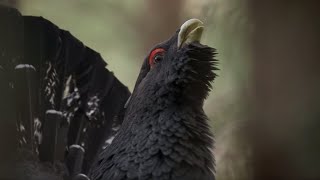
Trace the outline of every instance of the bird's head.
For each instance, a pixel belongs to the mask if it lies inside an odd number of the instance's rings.
[[[216,60],[213,59],[215,54],[215,49],[204,45],[200,44],[200,40],[204,29],[203,23],[197,19],[190,19],[183,24],[170,39],[157,45],[150,51],[145,59],[134,89],[133,96],[138,94],[152,98],[164,98],[174,100],[175,102],[182,103],[190,102],[198,104],[199,102],[201,104],[208,94],[211,87],[211,83],[217,75],[212,71],[217,69],[215,66]]]
[[[200,179],[214,179],[212,171],[213,167],[213,156],[210,150],[212,143],[212,137],[207,123],[207,119],[202,108],[203,102],[207,95],[211,87],[211,83],[217,75],[212,71],[215,70],[214,49],[199,43],[204,28],[202,22],[196,19],[192,19],[185,22],[177,32],[168,40],[155,46],[148,54],[145,59],[131,97],[126,106],[127,106],[122,126],[112,143],[105,152],[103,159],[99,161],[100,166],[104,164],[103,168],[97,168],[96,177],[102,177],[101,170],[107,166],[113,168],[104,172],[103,179],[113,179],[118,176],[120,171],[113,172],[115,166],[121,167],[130,179],[135,179],[138,177],[143,177],[147,179],[159,179],[160,175],[167,175],[171,177],[170,179],[196,179],[189,176],[196,177]],[[105,165],[113,162],[114,166]]]

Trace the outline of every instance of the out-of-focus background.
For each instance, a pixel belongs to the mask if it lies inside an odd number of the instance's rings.
[[[42,16],[56,24],[61,28],[69,31],[85,44],[100,53],[109,64],[107,68],[115,73],[118,78],[132,90],[142,62],[150,49],[156,44],[169,38],[184,21],[190,18],[197,18],[202,20],[206,27],[202,42],[216,48],[218,52],[219,68],[219,76],[213,84],[213,89],[205,105],[205,110],[210,119],[216,142],[215,152],[217,168],[217,179],[233,180],[248,179],[290,179],[319,178],[320,167],[319,118],[319,58],[318,50],[320,39],[318,34],[320,25],[316,20],[319,15],[316,1],[305,2],[296,0],[270,1],[238,0],[128,0],[117,1],[105,0],[57,0],[53,1],[45,0],[12,0],[6,2],[16,7],[25,15]]]
[[[96,0],[90,1],[84,0],[70,1],[58,0],[54,1],[32,0],[23,0],[18,3],[18,7],[24,15],[42,16],[59,26],[60,28],[68,30],[85,44],[100,53],[108,64],[108,69],[114,72],[119,79],[132,90],[143,60],[150,50],[154,45],[167,39],[179,28],[182,23],[188,19],[193,17],[201,19],[206,24],[206,31],[203,37],[203,43],[207,44],[213,47],[217,48],[219,54],[217,58],[220,60],[219,68],[222,69],[218,72],[219,76],[215,82],[213,91],[206,104],[206,110],[212,121],[214,129],[218,130],[223,123],[227,122],[225,118],[234,119],[234,115],[239,112],[239,106],[236,106],[238,93],[240,86],[244,84],[247,79],[247,55],[245,34],[251,30],[246,25],[246,16],[242,4],[235,0],[222,1],[202,0],[141,0],[133,1],[129,0],[121,1],[114,1],[108,0],[102,1]]]

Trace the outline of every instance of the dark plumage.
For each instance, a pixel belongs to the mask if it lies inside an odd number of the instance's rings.
[[[213,138],[210,132],[207,117],[203,110],[203,103],[211,87],[211,83],[217,75],[212,71],[217,69],[213,57],[215,53],[215,49],[201,44],[197,41],[201,38],[202,29],[201,22],[193,19],[188,21],[168,40],[155,46],[144,61],[127,109],[122,126],[111,145],[100,154],[89,175],[92,180],[116,180],[133,179],[146,180],[153,179],[214,180],[214,159],[211,150],[213,143]]]
[[[98,152],[107,145],[105,139],[114,135],[122,122],[122,113],[124,105],[131,93],[106,67],[106,63],[98,53],[86,46],[68,32],[59,28],[49,21],[41,17],[25,16],[21,15],[18,10],[0,5],[0,26],[6,28],[0,28],[0,97],[1,101],[0,106],[1,149],[0,158],[0,179],[31,180],[63,180],[79,180],[86,179],[86,174]]]

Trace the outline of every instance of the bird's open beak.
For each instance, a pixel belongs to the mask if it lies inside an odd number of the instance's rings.
[[[193,42],[200,42],[201,37],[204,29],[203,23],[200,20],[196,19],[191,19],[187,21],[181,26],[180,31],[178,35],[178,49],[179,49],[185,45]]]

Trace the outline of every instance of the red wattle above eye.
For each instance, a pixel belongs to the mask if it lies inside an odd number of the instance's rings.
[[[150,54],[149,59],[149,64],[151,68],[154,64],[154,59],[156,55],[160,53],[161,54],[162,52],[163,54],[165,50],[162,48],[156,48],[158,49],[154,49]]]

